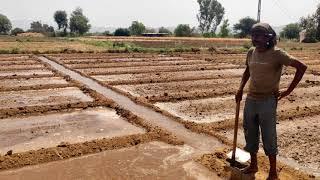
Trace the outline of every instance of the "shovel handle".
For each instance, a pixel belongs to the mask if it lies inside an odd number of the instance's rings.
[[[237,143],[238,126],[239,120],[240,103],[240,102],[239,100],[237,103],[236,101],[236,111],[235,118],[234,133],[233,145],[232,158],[231,157],[232,162],[235,162],[236,149]]]

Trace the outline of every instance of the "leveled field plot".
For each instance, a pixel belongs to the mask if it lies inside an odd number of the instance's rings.
[[[146,132],[142,129],[134,126],[118,116],[114,110],[103,108],[91,108],[93,109],[81,110],[76,110],[75,112],[63,113],[57,113],[45,115],[22,118],[14,118],[0,119],[1,128],[0,131],[0,154],[3,154],[10,150],[14,152],[21,152],[43,148],[54,147],[58,145],[62,142],[67,142],[72,144],[96,139],[109,138],[119,136],[136,134]]]
[[[174,55],[173,59],[164,60],[165,56],[161,57],[140,54],[140,56],[134,57],[126,56],[110,57],[99,55],[95,55],[91,57],[72,57],[72,55],[60,56],[57,61],[88,76],[95,79],[106,86],[129,96],[135,100],[154,107],[154,109],[170,116],[170,114],[187,128],[195,132],[210,134],[228,145],[232,144],[232,129],[234,120],[235,106],[234,94],[239,87],[242,74],[244,70],[245,54],[191,54],[186,54]],[[279,134],[279,146],[283,148],[285,152],[280,152],[281,160],[291,167],[296,167],[305,166],[309,168],[308,172],[319,172],[318,158],[310,159],[312,155],[303,156],[302,151],[299,143],[319,154],[314,148],[320,149],[317,145],[312,145],[311,141],[319,142],[319,139],[313,137],[317,133],[316,128],[320,126],[315,120],[303,122],[304,118],[309,118],[320,114],[320,77],[308,70],[301,82],[291,95],[278,102],[278,117],[279,127],[283,127]],[[290,67],[284,68],[280,84],[280,89],[285,90],[293,80],[295,69]],[[305,61],[310,66],[312,71],[319,65],[313,54],[309,56],[302,53],[298,56]],[[298,130],[304,129],[306,133],[310,130],[310,134],[305,134],[295,131],[294,124],[286,126],[292,120],[301,120]],[[240,124],[242,124],[242,110],[240,113]],[[296,149],[290,146],[290,143],[297,145]],[[243,100],[241,106],[243,109],[244,103]],[[283,171],[284,172],[287,166],[284,166]],[[243,138],[239,141],[243,143]],[[289,150],[285,146],[291,147]]]
[[[282,121],[277,125],[278,141],[280,160],[285,162],[290,165],[298,169],[301,169],[320,177],[320,155],[319,157],[320,149],[320,139],[319,132],[320,122],[319,120],[320,116],[309,116],[311,117],[299,118],[295,118],[289,121]],[[242,127],[239,131],[238,140],[239,144],[245,145],[245,141]],[[220,132],[221,135],[227,137],[231,141],[233,137],[233,130],[229,130]],[[262,152],[262,145],[260,142],[261,147],[260,149]]]
[[[81,57],[73,59],[71,58],[64,59],[60,59],[60,61],[66,64],[88,64],[93,62],[100,63],[113,63],[117,62],[122,63],[139,63],[143,64],[148,62],[161,63],[165,63],[168,61],[185,61],[190,58],[174,57],[152,57],[154,56],[146,57],[115,57],[111,55],[111,56],[102,57],[96,58],[98,57],[88,58],[81,58]],[[190,60],[192,60],[191,57]]]
[[[68,67],[77,69],[96,68],[100,68],[119,67],[130,67],[149,66],[159,66],[178,65],[183,65],[202,64],[207,64],[209,63],[205,61],[195,60],[190,60],[184,61],[180,60],[182,61],[159,61],[149,62],[118,62],[102,63],[96,62],[93,64],[71,64],[67,65]]]
[[[24,69],[41,69],[45,68],[45,66],[40,64],[24,65],[24,64],[22,65],[0,65],[0,72],[3,71],[17,70]]]
[[[35,87],[41,87],[39,86],[45,87],[51,85],[67,85],[68,83],[66,80],[61,77],[44,77],[42,78],[30,78],[12,79],[4,79],[0,81],[0,90],[8,90],[17,88],[30,87],[30,86]]]
[[[236,77],[240,77],[244,71],[244,69],[226,69],[222,70],[212,70],[196,71],[198,72],[193,71],[171,72],[156,72],[152,73],[130,74],[108,75],[91,76],[93,78],[104,83],[113,85],[122,84],[136,84],[156,82],[165,82],[187,80],[209,79],[220,78]]]
[[[53,72],[49,70],[14,70],[12,71],[0,71],[0,77],[5,77],[9,76],[13,77],[18,76],[36,76],[45,75],[49,76],[51,75],[52,77],[53,73]]]
[[[28,65],[37,64],[41,64],[37,61],[32,59],[19,60],[15,60],[11,59],[13,60],[0,60],[0,66],[3,67],[1,66],[16,65]]]
[[[239,65],[235,65],[223,63],[217,64],[207,63],[209,64],[201,64],[185,65],[165,66],[149,66],[129,67],[125,67],[105,68],[96,68],[80,69],[76,69],[79,71],[88,75],[94,75],[113,74],[121,74],[140,73],[161,72],[182,71],[188,71],[195,70],[193,71],[202,70],[217,70],[222,69],[239,68]]]
[[[36,90],[16,91],[12,91],[0,92],[0,109],[14,108],[19,107],[31,106],[54,105],[66,103],[84,102],[88,102],[93,101],[93,99],[84,94],[82,91],[77,88],[73,87],[68,87],[70,88],[51,89],[45,90]]]
[[[139,97],[143,97],[151,101],[171,101],[185,99],[191,99],[204,97],[209,96],[216,96],[231,93],[230,89],[232,90],[235,88],[231,88],[239,84],[239,78],[235,78],[233,79],[216,79],[204,80],[188,81],[184,81],[164,83],[157,83],[137,85],[120,85],[114,87],[126,92],[127,92],[134,96]]]
[[[234,94],[238,88],[241,80],[239,76],[234,78],[224,78],[203,80],[173,81],[175,82],[161,83],[155,83],[132,85],[118,85],[114,87],[119,89],[132,95],[138,97],[143,97],[151,101],[172,101],[186,99],[195,99],[203,97],[213,97],[217,96],[230,94]],[[306,87],[317,85],[319,84],[320,80],[319,76],[310,75],[306,75],[299,86]],[[286,88],[293,79],[293,75],[286,75],[282,77],[280,88]],[[230,70],[231,72],[227,74],[237,73],[241,72],[237,70]]]
[[[181,118],[186,121],[198,122],[199,123],[217,122],[227,120],[234,118],[235,107],[235,103],[234,96],[229,96],[225,97],[221,97],[205,99],[195,100],[190,100],[182,101],[171,103],[156,103],[155,105],[164,110]],[[306,108],[318,107],[320,104],[320,87],[316,86],[317,87],[305,88],[300,88],[295,90],[292,95],[280,101],[279,100],[278,109],[279,114],[283,114],[284,117],[291,117],[285,112],[294,110],[297,115],[299,112]],[[317,111],[320,112],[319,108]]]
[[[186,145],[182,146],[175,146],[156,141],[148,143],[142,144],[135,147],[127,148],[119,150],[113,150],[87,156],[56,162],[10,171],[0,172],[0,178],[3,180],[17,180],[23,177],[26,179],[40,180],[44,178],[49,180],[52,179],[93,179],[120,179],[200,179],[220,179],[220,178],[203,166],[193,161],[195,150],[191,147]]]
[[[227,96],[229,97],[224,97],[212,98],[208,99],[194,100],[180,101],[176,103],[156,103],[155,106],[172,114],[183,119],[183,120],[188,121],[200,123],[205,123],[223,121],[223,120],[232,118],[234,116],[234,112],[232,104],[234,104],[234,96]]]

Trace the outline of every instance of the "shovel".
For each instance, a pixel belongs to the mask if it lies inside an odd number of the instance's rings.
[[[230,162],[231,167],[239,167],[239,168],[243,167],[243,164],[247,162],[250,158],[250,154],[247,152],[239,148],[237,148],[237,137],[238,131],[239,117],[240,105],[240,101],[236,103],[236,107],[235,122],[234,131],[233,146],[233,150],[227,154],[228,159],[226,160]]]

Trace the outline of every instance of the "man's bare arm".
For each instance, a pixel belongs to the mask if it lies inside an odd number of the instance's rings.
[[[246,84],[250,77],[250,74],[248,66],[247,66],[242,76],[242,78],[239,89],[237,92],[236,97],[236,102],[238,102],[242,100],[243,90]]]
[[[300,62],[296,60],[294,60],[289,66],[296,68],[296,72],[293,80],[290,84],[287,90],[283,92],[280,93],[278,99],[279,100],[286,96],[288,96],[295,88],[298,84],[302,78],[307,68],[307,66]]]

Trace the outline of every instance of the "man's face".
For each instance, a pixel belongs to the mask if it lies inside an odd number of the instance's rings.
[[[252,32],[251,36],[252,42],[255,46],[257,48],[262,50],[267,48],[270,37],[271,36],[267,33],[262,31],[255,31],[257,32]]]

